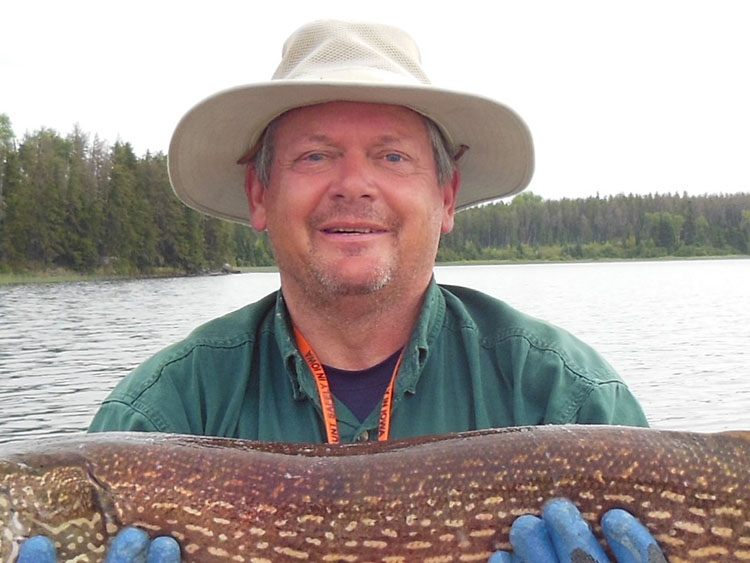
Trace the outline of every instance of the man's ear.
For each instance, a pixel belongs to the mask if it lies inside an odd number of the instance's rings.
[[[443,199],[443,217],[441,233],[445,234],[451,232],[454,225],[455,207],[457,198],[461,184],[461,178],[460,171],[456,168],[450,181],[445,184],[442,189]]]
[[[267,226],[267,217],[265,205],[265,189],[261,184],[258,178],[255,166],[251,164],[246,167],[245,189],[248,200],[251,221],[250,222],[251,226],[257,231],[261,232],[265,230]]]

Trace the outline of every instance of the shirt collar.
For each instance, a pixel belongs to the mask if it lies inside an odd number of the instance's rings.
[[[394,398],[396,402],[404,392],[414,393],[420,375],[429,355],[430,348],[436,341],[444,323],[446,306],[444,297],[433,277],[427,289],[420,314],[405,351],[400,370],[397,378]],[[275,308],[274,323],[275,336],[287,373],[291,380],[295,400],[310,398],[319,401],[316,384],[304,360],[298,351],[290,317],[281,291],[278,291]]]

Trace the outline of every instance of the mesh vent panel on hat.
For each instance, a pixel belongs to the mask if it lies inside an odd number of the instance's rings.
[[[324,79],[328,77],[327,71],[338,71],[343,67],[353,70],[358,68],[370,71],[376,69],[424,84],[430,83],[420,66],[420,54],[412,39],[402,31],[388,26],[342,22],[319,22],[307,26],[291,36],[284,45],[281,63],[273,76],[274,79],[311,78]]]

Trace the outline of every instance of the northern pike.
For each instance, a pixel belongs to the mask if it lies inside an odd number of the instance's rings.
[[[524,513],[539,514],[544,501],[557,496],[573,499],[596,531],[603,512],[617,506],[637,515],[657,539],[671,563],[750,561],[750,432],[706,434],[604,426],[542,426],[476,432],[389,442],[334,446],[277,444],[215,438],[133,433],[95,434],[0,446],[0,559],[14,562],[22,540],[41,533],[54,540],[61,561],[102,561],[109,541],[124,526],[140,526],[153,536],[171,535],[180,541],[185,561],[267,563],[300,561],[382,563],[485,561],[495,549],[510,549],[508,538],[511,522]]]

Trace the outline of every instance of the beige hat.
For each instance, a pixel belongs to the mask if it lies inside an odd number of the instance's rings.
[[[284,44],[281,62],[271,81],[243,86],[220,92],[199,103],[182,118],[173,135],[169,151],[169,174],[172,185],[179,198],[190,207],[210,215],[242,223],[249,223],[249,211],[244,189],[245,169],[237,161],[255,145],[270,121],[289,109],[333,101],[350,101],[392,104],[406,106],[432,119],[440,128],[451,145],[469,147],[459,162],[463,183],[456,203],[458,209],[519,192],[527,186],[533,171],[533,149],[531,136],[524,122],[510,109],[490,99],[431,86],[420,65],[420,55],[412,38],[401,30],[380,24],[328,21],[317,21],[299,28]]]

